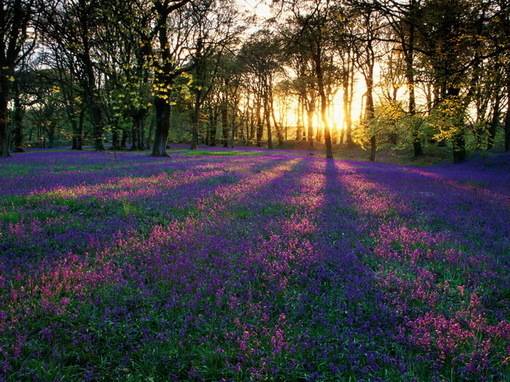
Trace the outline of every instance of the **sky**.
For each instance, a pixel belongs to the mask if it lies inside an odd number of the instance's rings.
[[[262,21],[267,18],[271,15],[270,2],[269,0],[236,0],[241,9],[245,10],[252,14],[254,14]]]

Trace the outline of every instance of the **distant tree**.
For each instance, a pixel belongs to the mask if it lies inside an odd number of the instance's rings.
[[[281,69],[281,61],[279,55],[281,48],[281,44],[275,36],[267,30],[260,30],[249,38],[243,46],[240,52],[240,59],[243,65],[253,76],[257,82],[257,86],[258,96],[262,110],[256,111],[263,114],[261,118],[266,127],[268,148],[273,149],[273,124],[276,129],[278,140],[281,145],[283,138],[280,129],[274,118],[274,107],[273,88],[276,84],[275,80],[275,76]],[[259,144],[262,137],[262,131],[259,131],[257,140]]]
[[[195,26],[196,25],[191,43],[192,53],[192,70],[193,82],[191,88],[194,98],[192,120],[192,141],[191,148],[195,149],[199,142],[199,136],[201,121],[201,111],[203,105],[213,89],[217,80],[223,54],[228,49],[233,49],[243,28],[240,24],[238,19],[240,15],[232,1],[223,0],[219,2],[215,1],[206,1],[197,3],[194,7],[193,16]]]

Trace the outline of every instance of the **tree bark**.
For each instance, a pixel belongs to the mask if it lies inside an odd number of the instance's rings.
[[[199,142],[200,115],[201,111],[200,110],[200,106],[201,104],[199,96],[197,95],[195,100],[193,113],[192,124],[192,138],[191,149],[194,150],[198,147]]]
[[[80,14],[81,38],[83,46],[82,58],[86,77],[86,79],[83,83],[86,102],[92,119],[94,130],[95,149],[98,151],[104,150],[103,135],[103,124],[102,111],[97,98],[96,79],[94,71],[94,65],[91,56],[91,49],[89,37],[90,30],[89,26],[88,15],[83,1],[81,0],[80,4],[83,12]]]
[[[299,96],[298,101],[297,117],[296,136],[296,141],[299,142],[302,140],[303,130],[303,100],[302,96]]]
[[[466,154],[465,138],[463,122],[461,121],[459,126],[457,126],[458,130],[454,135],[452,139],[453,155],[453,159],[454,163],[461,163],[465,161],[467,153]],[[447,90],[447,97],[458,97],[460,93],[460,88],[454,87],[449,87]]]
[[[352,146],[353,143],[352,138],[352,102],[354,86],[353,82],[354,82],[353,74],[354,65],[350,62],[344,67],[343,80],[343,101],[344,123],[344,137],[341,142],[342,144],[344,140],[347,146]],[[347,60],[350,61],[350,57],[347,57]]]
[[[491,122],[489,126],[489,132],[488,136],[487,149],[489,150],[494,147],[495,139],[498,127],[500,122],[501,106],[501,94],[497,89],[496,94],[495,101],[493,110],[493,114]]]
[[[170,124],[171,106],[166,100],[156,96],[154,101],[156,112],[156,123],[152,156],[159,157],[163,157],[168,156],[166,150],[170,128]]]
[[[222,143],[225,148],[227,148],[229,143],[229,135],[228,114],[228,106],[226,102],[225,100],[221,108],[222,131]]]
[[[23,143],[23,121],[24,111],[23,106],[21,102],[20,95],[17,86],[15,87],[14,106],[14,113],[13,117],[14,125],[14,148],[15,152],[24,152]]]
[[[315,108],[314,101],[310,101],[309,103],[308,101],[307,114],[307,138],[309,147],[312,148],[314,147],[314,132],[313,123],[315,111]]]
[[[161,157],[168,156],[166,150],[170,127],[171,104],[169,104],[167,94],[164,99],[162,94],[156,94],[154,101],[156,112],[156,124],[152,156]],[[171,55],[169,49],[169,44],[167,32],[167,23],[168,15],[167,10],[158,3],[157,11],[159,15],[158,23],[159,27],[158,35],[161,54],[161,66],[156,79],[159,84],[166,86],[171,85],[173,79],[170,77],[171,63]]]
[[[267,93],[266,92],[265,101],[264,113],[267,132],[267,136],[268,140],[267,141],[268,149],[273,149],[272,134],[272,129],[270,115],[270,108],[269,101]]]
[[[415,82],[414,67],[415,34],[415,0],[410,0],[410,20],[408,20],[408,41],[406,45],[404,37],[403,39],[403,49],[406,66],[406,76],[409,100],[408,101],[408,112],[411,117],[415,117],[416,113]],[[415,157],[423,156],[423,150],[420,138],[420,135],[415,126],[412,126],[413,148]]]
[[[505,152],[509,152],[510,150],[510,103],[507,107],[506,115],[505,120]],[[507,85],[507,99],[510,100],[510,78],[508,79],[509,83]]]
[[[371,130],[370,126],[375,116],[375,112],[373,96],[373,67],[372,65],[368,72],[368,76],[365,78],[366,82],[367,89],[366,96],[365,122],[370,132],[370,161],[376,161],[377,143],[376,133]]]
[[[7,115],[8,117],[8,102],[10,86],[9,85],[9,81],[7,75],[2,72],[2,68],[0,68],[0,157],[9,157],[9,137]]]

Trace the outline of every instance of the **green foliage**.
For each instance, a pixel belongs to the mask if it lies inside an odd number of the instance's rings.
[[[433,109],[428,120],[428,122],[435,132],[434,139],[438,141],[448,140],[449,141],[459,134],[465,132],[466,108],[460,97],[452,97],[442,101],[440,104]]]

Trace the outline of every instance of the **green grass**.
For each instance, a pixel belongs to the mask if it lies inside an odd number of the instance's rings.
[[[24,176],[29,174],[35,169],[31,166],[15,164],[7,164],[7,165],[0,167],[0,177],[7,177]]]

